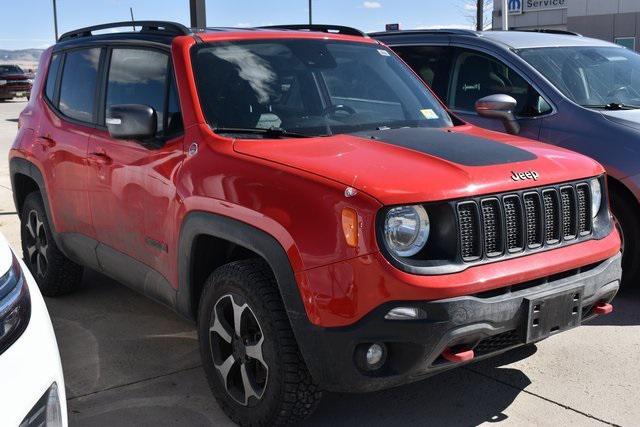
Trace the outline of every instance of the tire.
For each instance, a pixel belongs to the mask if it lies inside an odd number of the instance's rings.
[[[627,196],[616,191],[610,191],[611,203],[611,208],[615,219],[616,225],[620,232],[623,244],[623,251],[622,266],[623,270],[621,288],[639,290],[640,272],[640,225],[638,221],[638,210],[635,202],[631,200]]]
[[[258,426],[285,425],[302,421],[316,409],[321,397],[321,392],[313,380],[302,358],[272,272],[264,260],[253,259],[234,262],[223,266],[212,273],[205,283],[199,306],[198,327],[202,362],[212,393],[227,416],[241,426]],[[239,340],[235,331],[235,323],[240,325],[240,336],[245,340]],[[236,311],[241,314],[239,323],[234,320]],[[249,381],[243,382],[243,365],[245,377]]]
[[[23,251],[23,260],[33,275],[42,294],[51,297],[67,294],[75,290],[81,285],[83,268],[66,257],[55,244],[41,196],[39,192],[33,192],[26,197],[21,212],[21,236]]]

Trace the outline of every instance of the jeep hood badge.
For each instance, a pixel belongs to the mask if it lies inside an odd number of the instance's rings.
[[[534,171],[518,172],[512,171],[511,173],[511,177],[513,181],[533,180],[536,181],[540,178],[538,172]]]

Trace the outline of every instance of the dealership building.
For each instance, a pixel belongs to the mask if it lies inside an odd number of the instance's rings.
[[[634,50],[640,51],[640,0],[508,0],[509,17],[508,22],[510,30],[519,30],[547,29],[572,31],[583,35],[617,43]],[[493,23],[493,29],[501,29],[501,20],[502,14],[501,1],[494,0]]]

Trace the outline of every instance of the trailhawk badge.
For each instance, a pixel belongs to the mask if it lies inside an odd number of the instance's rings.
[[[512,171],[511,174],[512,172],[511,178],[515,181],[528,180],[532,180],[536,181],[539,179],[539,175],[536,171],[516,172]]]

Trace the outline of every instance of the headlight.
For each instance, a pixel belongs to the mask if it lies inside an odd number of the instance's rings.
[[[402,257],[409,257],[419,252],[425,245],[429,236],[430,226],[429,217],[425,209],[421,206],[417,205],[407,206],[396,207],[389,210],[386,215],[384,227],[384,234],[388,248],[396,255]]]
[[[34,83],[34,79],[27,79],[27,81],[29,84],[33,84]]]
[[[7,80],[0,80],[0,85],[5,85],[7,84]]]
[[[20,265],[14,256],[12,265],[8,272],[0,278],[0,354],[3,352],[17,340],[25,329],[29,321],[31,310],[30,298],[26,282],[21,276]]]
[[[602,194],[601,187],[600,183],[598,179],[593,179],[590,181],[591,195],[591,212],[593,217],[596,217],[600,209],[602,201]]]

